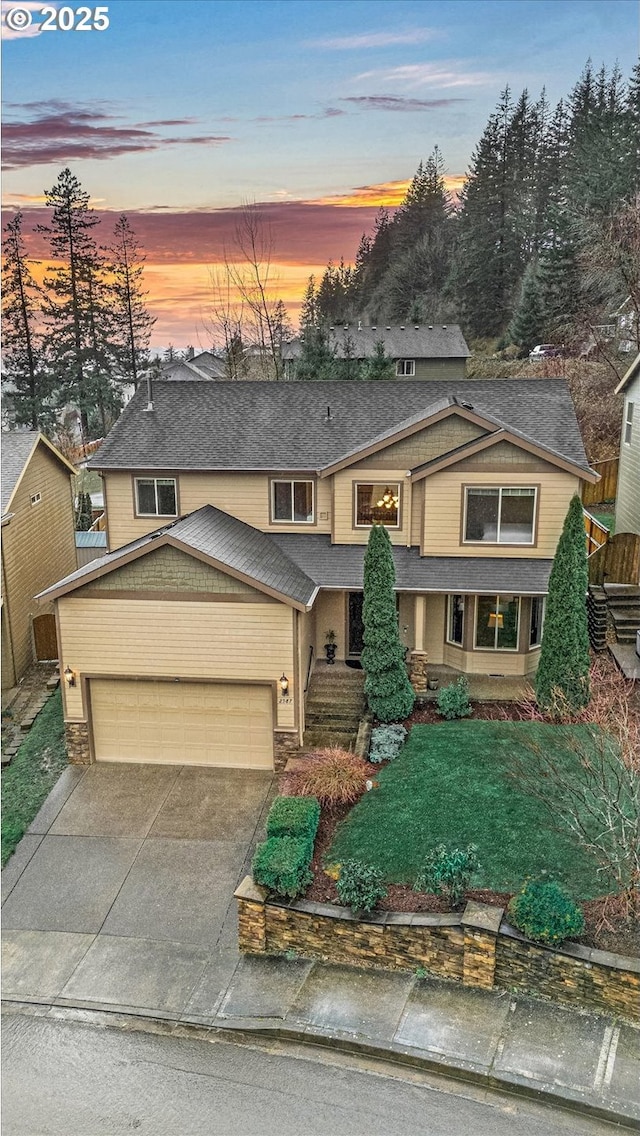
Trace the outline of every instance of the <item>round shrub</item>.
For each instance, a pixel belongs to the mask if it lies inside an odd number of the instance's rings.
[[[357,860],[347,860],[340,867],[340,872],[336,885],[338,896],[342,904],[351,908],[354,913],[371,911],[380,899],[386,896],[387,892],[384,886],[382,874],[377,868]]]
[[[471,715],[472,711],[469,699],[469,684],[465,676],[461,676],[456,682],[444,687],[439,691],[437,699],[437,707],[438,713],[448,720],[456,719]]]
[[[283,777],[281,785],[285,792],[291,796],[313,796],[324,806],[355,803],[365,791],[367,779],[371,777],[371,768],[367,762],[356,756],[353,752],[336,747],[326,747],[312,752],[304,761],[304,766]]]
[[[414,891],[430,894],[443,895],[455,906],[460,903],[473,875],[478,869],[477,845],[469,844],[465,849],[449,848],[443,844],[439,844],[430,851],[414,884]]]
[[[549,945],[559,944],[568,937],[579,935],[584,927],[584,918],[581,910],[561,886],[553,881],[528,881],[517,895],[512,898],[508,908],[509,915],[515,926],[530,939]]]
[[[372,730],[369,757],[369,761],[376,764],[395,759],[398,755],[404,743],[407,733],[406,727],[399,723],[376,727]]]

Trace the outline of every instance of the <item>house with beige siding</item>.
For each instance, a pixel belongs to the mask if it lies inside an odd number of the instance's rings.
[[[385,356],[393,361],[397,378],[408,380],[445,379],[456,380],[464,378],[467,359],[470,353],[459,325],[366,325],[358,321],[327,329],[327,344],[338,360],[351,359],[360,362],[374,358],[378,344],[382,343]],[[282,345],[281,349],[285,378],[295,380],[297,361],[303,352],[303,339],[299,338]]]
[[[76,566],[72,479],[76,470],[43,435],[35,431],[4,431],[1,436],[2,470],[2,689],[15,686],[34,660],[58,658],[53,602],[39,605],[34,596]]]
[[[428,664],[445,664],[460,672],[530,676],[537,666],[549,573],[569,502],[584,481],[598,480],[586,460],[569,392],[563,380],[407,380],[392,382],[155,382],[153,390],[139,389],[90,465],[102,473],[109,551],[44,591],[42,599],[56,602],[63,666],[66,670],[65,715],[73,760],[141,760],[270,768],[298,745],[303,737],[307,691],[314,669],[326,666],[323,650],[329,630],[337,637],[337,658],[357,665],[362,649],[363,560],[371,526],[383,522],[390,535],[395,560],[399,623],[414,686],[423,688]]]
[[[625,532],[640,534],[640,354],[638,354],[615,391],[624,395],[615,519],[616,525],[616,533]]]

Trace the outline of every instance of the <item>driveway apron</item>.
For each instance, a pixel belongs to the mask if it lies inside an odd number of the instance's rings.
[[[155,1015],[180,1016],[188,1006],[207,1014],[214,1013],[238,963],[235,902],[232,895],[246,868],[256,840],[263,837],[266,814],[275,789],[273,775],[262,771],[99,763],[59,781],[3,874],[3,996],[9,999],[127,1010]]]

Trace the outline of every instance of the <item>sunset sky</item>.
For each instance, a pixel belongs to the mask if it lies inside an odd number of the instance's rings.
[[[28,230],[43,218],[43,190],[53,185],[61,168],[68,164],[105,218],[99,238],[106,243],[119,212],[126,212],[147,253],[146,285],[156,322],[153,345],[208,346],[207,313],[210,302],[210,271],[230,245],[242,202],[259,202],[272,229],[280,292],[294,317],[309,273],[321,274],[329,258],[351,260],[363,231],[370,231],[379,204],[397,205],[418,164],[437,144],[443,153],[451,189],[458,189],[476,143],[504,85],[538,96],[543,85],[552,104],[568,92],[590,56],[596,67],[618,63],[627,77],[638,55],[638,0],[136,0],[113,0],[101,9],[110,19],[107,30],[42,30],[41,2],[3,3],[4,213],[20,207]],[[26,30],[11,30],[10,26],[32,21]]]

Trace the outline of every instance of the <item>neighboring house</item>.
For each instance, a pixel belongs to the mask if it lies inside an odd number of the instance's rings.
[[[464,379],[466,362],[470,353],[459,326],[415,325],[378,325],[364,326],[360,322],[329,328],[329,344],[338,359],[351,358],[361,361],[375,356],[377,343],[383,342],[385,355],[394,361],[396,366],[396,377],[404,379]],[[303,350],[302,339],[296,339],[283,345],[282,352],[286,378],[295,379],[296,362]]]
[[[629,532],[640,534],[640,354],[638,354],[616,389],[616,393],[622,393],[624,397],[615,519],[616,533]]]
[[[328,630],[336,633],[339,659],[357,660],[362,650],[363,555],[373,521],[387,524],[396,562],[399,621],[416,688],[424,687],[426,662],[449,665],[463,673],[530,675],[537,665],[549,572],[570,499],[583,482],[598,480],[587,464],[568,388],[561,379],[452,382],[155,383],[149,410],[147,389],[138,392],[90,464],[103,474],[110,552],[45,591],[43,599],[57,599],[63,666],[69,670],[64,709],[73,760],[137,760],[270,767],[300,743],[305,723],[305,693],[315,660],[321,660]]]
[[[76,565],[72,479],[76,470],[43,435],[32,431],[8,431],[1,435],[2,463],[2,689],[13,687],[35,659],[58,658],[53,604],[39,605],[33,597]]]
[[[187,352],[187,357],[183,359],[177,359],[166,363],[161,367],[161,380],[180,381],[209,380],[226,379],[227,371],[224,361],[208,351],[204,351],[196,355],[190,347]]]

